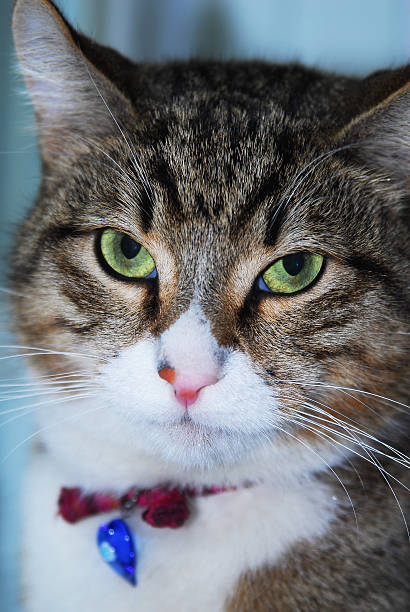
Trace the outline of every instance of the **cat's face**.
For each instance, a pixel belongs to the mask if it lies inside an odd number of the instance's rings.
[[[240,64],[236,66],[175,66],[158,70],[140,69],[148,96],[134,89],[132,105],[98,73],[82,75],[88,116],[90,102],[101,115],[98,125],[87,119],[69,129],[62,119],[48,121],[41,104],[45,77],[37,91],[45,163],[42,193],[17,242],[14,272],[16,290],[30,296],[17,302],[19,332],[29,344],[65,353],[34,360],[36,368],[51,374],[77,370],[86,375],[95,437],[101,450],[121,444],[132,454],[142,451],[180,468],[229,468],[263,454],[264,461],[298,456],[318,470],[350,448],[362,453],[356,435],[375,435],[392,421],[396,406],[379,395],[401,402],[406,365],[405,265],[407,232],[404,225],[403,178],[392,179],[392,172],[367,167],[356,151],[359,131],[340,132],[345,117],[320,122],[314,106],[330,107],[335,84],[329,80],[329,101],[324,91],[305,103],[303,118],[287,111],[284,91],[308,76],[301,68],[288,75],[274,68]],[[89,417],[75,421],[79,439],[91,433]],[[82,104],[63,90],[60,116],[68,105]],[[69,32],[54,27],[54,36],[66,41]],[[138,81],[138,70],[129,78]],[[225,85],[229,76],[232,92]]]

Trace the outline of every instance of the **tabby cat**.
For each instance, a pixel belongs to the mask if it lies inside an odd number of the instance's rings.
[[[33,612],[178,611],[404,611],[410,609],[409,547],[406,518],[409,480],[408,357],[409,325],[410,67],[377,72],[363,79],[333,75],[298,66],[239,61],[221,63],[202,61],[137,64],[75,32],[50,0],[16,0],[13,21],[16,50],[36,112],[43,172],[40,196],[16,237],[12,275],[18,337],[30,349],[29,368],[48,399],[37,411],[39,430],[26,481],[22,591],[25,609]],[[113,519],[126,528],[127,554],[139,555],[134,581],[108,567],[119,559]],[[76,510],[83,518],[73,525],[63,519]],[[143,499],[166,499],[142,511]]]

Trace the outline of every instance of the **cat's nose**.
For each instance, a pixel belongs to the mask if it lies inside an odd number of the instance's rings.
[[[158,371],[159,376],[173,386],[176,398],[185,408],[187,408],[194,403],[197,399],[201,390],[205,387],[214,384],[219,380],[217,376],[199,373],[189,374],[180,373],[171,368],[165,367]]]

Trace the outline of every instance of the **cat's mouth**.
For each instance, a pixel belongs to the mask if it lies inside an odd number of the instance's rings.
[[[254,432],[240,430],[223,424],[204,423],[195,419],[195,415],[185,414],[177,419],[171,420],[166,423],[152,423],[152,429],[148,438],[150,442],[150,449],[167,461],[187,469],[193,468],[203,470],[213,469],[217,466],[225,468],[241,462],[243,458],[268,439],[272,440],[275,432]]]
[[[171,422],[164,427],[168,430],[179,430],[181,434],[185,433],[185,435],[196,435],[198,436],[206,434],[212,436],[222,435],[227,436],[231,433],[229,429],[221,426],[214,426],[200,422],[191,417],[187,412],[182,417]]]
[[[183,448],[189,452],[204,452],[212,454],[216,452],[220,455],[236,453],[241,449],[250,449],[260,444],[261,440],[261,432],[249,432],[243,431],[219,424],[214,424],[203,423],[192,418],[189,414],[185,414],[184,416],[161,427],[169,441],[176,448]],[[263,435],[263,439],[274,436],[274,431],[264,431]]]
[[[228,425],[207,423],[193,417],[186,411],[183,415],[165,422],[151,420],[149,424],[156,429],[159,428],[171,436],[174,441],[180,442],[186,440],[192,441],[196,440],[210,443],[214,441],[222,439],[226,440],[230,439],[232,440],[245,438],[249,440],[251,438],[259,438],[261,432],[265,436],[274,429],[263,428],[259,431],[243,431],[237,428],[233,428]]]
[[[178,424],[182,426],[191,427],[199,427],[188,413],[185,413],[180,419]]]

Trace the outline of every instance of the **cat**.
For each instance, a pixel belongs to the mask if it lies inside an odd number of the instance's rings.
[[[406,530],[409,477],[408,363],[409,315],[410,66],[377,72],[365,78],[343,77],[296,65],[279,65],[255,61],[201,61],[137,64],[77,33],[50,0],[16,0],[12,24],[16,51],[36,113],[43,177],[38,199],[16,236],[11,276],[17,334],[30,353],[28,366],[47,400],[36,412],[39,426],[24,489],[23,601],[26,611],[222,611],[407,611],[410,605],[409,542]],[[135,586],[105,564],[119,553],[99,526],[119,517],[138,553]],[[136,506],[126,514],[114,509],[132,488]],[[154,499],[166,497],[166,507],[153,503],[141,513],[142,499]],[[85,516],[74,524],[64,521],[78,508]],[[111,512],[95,514],[104,504],[109,501]],[[103,534],[98,551],[95,531]]]

